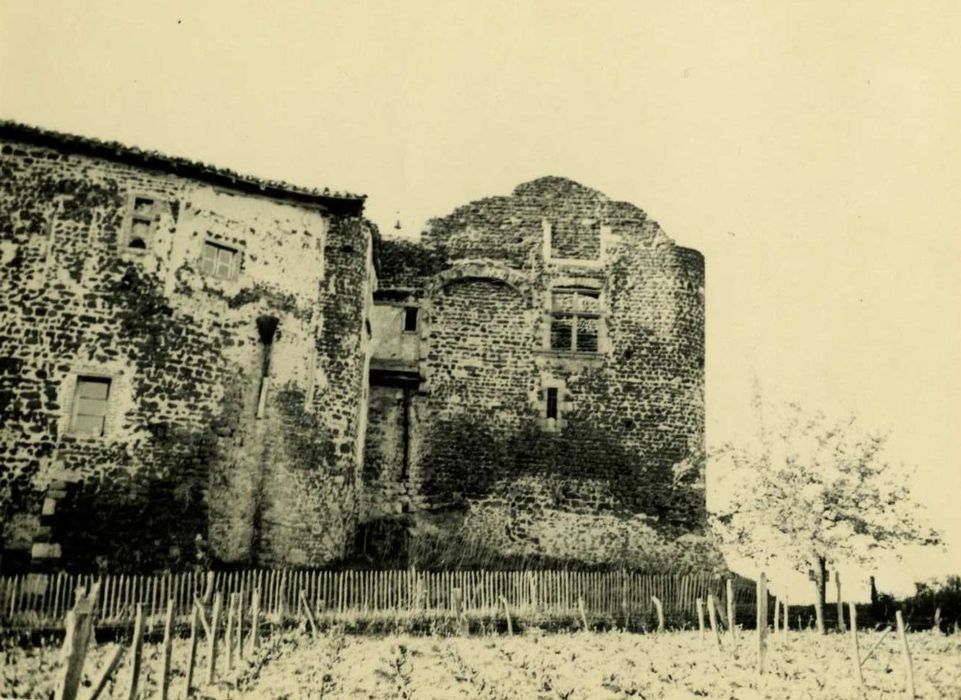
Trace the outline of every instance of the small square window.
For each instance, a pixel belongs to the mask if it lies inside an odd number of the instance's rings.
[[[418,307],[405,307],[404,312],[404,325],[403,330],[406,332],[417,332]]]
[[[110,378],[81,376],[77,378],[70,431],[75,434],[93,436],[104,436],[106,425],[106,420],[111,383]]]
[[[201,260],[201,271],[207,275],[226,280],[233,280],[239,275],[240,251],[224,245],[207,241],[204,245]]]

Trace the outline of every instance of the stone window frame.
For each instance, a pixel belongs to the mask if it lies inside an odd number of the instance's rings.
[[[75,438],[97,440],[110,437],[114,433],[116,426],[114,415],[117,407],[117,395],[119,390],[117,374],[100,369],[80,368],[70,373],[69,384],[69,401],[70,411],[65,417],[64,430],[65,434]],[[103,427],[100,434],[77,431],[76,423],[80,401],[80,387],[83,380],[105,381],[109,384],[105,403],[105,412],[103,418]]]
[[[244,245],[208,235],[201,237],[197,262],[198,269],[205,278],[216,280],[223,283],[236,282],[240,277],[245,255]],[[233,259],[229,276],[222,276],[206,269],[205,256],[208,246],[222,250],[233,251]]]
[[[593,269],[602,268],[606,264],[611,240],[613,235],[612,228],[609,224],[600,224],[599,231],[599,253],[597,258],[584,259],[578,258],[553,257],[553,223],[545,217],[542,221],[542,256],[546,264]]]
[[[595,280],[584,280],[571,279],[554,281],[546,291],[544,310],[545,314],[543,350],[558,355],[583,358],[598,357],[607,352],[607,316],[604,310],[604,291],[601,284]],[[559,312],[554,310],[555,293],[580,293],[597,298],[598,312],[567,311]],[[578,317],[593,318],[597,320],[597,345],[595,350],[578,350],[576,329]],[[552,340],[554,319],[559,316],[569,316],[575,318],[572,328],[570,349],[552,348]]]
[[[134,255],[144,255],[152,249],[155,237],[158,229],[161,209],[169,201],[155,194],[143,191],[132,191],[128,193],[122,227],[122,252]],[[148,223],[149,230],[143,247],[133,247],[133,230],[134,224],[139,221]],[[136,207],[138,200],[148,200],[152,203],[149,214],[138,213]]]
[[[542,430],[546,432],[560,432],[566,424],[564,417],[570,407],[565,381],[554,377],[543,377],[540,382],[539,401],[539,423]],[[549,395],[551,391],[555,391],[556,401],[555,406],[556,416],[551,418],[548,414],[549,410]]]

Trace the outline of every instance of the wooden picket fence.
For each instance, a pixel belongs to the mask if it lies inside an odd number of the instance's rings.
[[[591,615],[621,616],[651,610],[651,596],[659,598],[669,619],[678,622],[696,620],[697,601],[711,593],[721,599],[726,582],[708,574],[654,575],[618,571],[600,572],[542,570],[532,571],[302,570],[276,570],[254,569],[229,572],[192,572],[156,575],[104,575],[34,574],[0,578],[0,627],[38,629],[61,627],[79,589],[91,590],[99,583],[95,610],[99,625],[132,625],[138,604],[143,605],[143,615],[148,621],[164,614],[171,599],[175,618],[187,619],[197,596],[209,595],[208,576],[212,577],[213,592],[220,592],[225,599],[236,592],[242,605],[249,606],[255,588],[261,592],[260,606],[263,614],[283,619],[295,613],[302,590],[310,607],[331,614],[352,614],[375,611],[421,610],[426,611],[452,610],[457,603],[465,613],[495,614],[502,599],[514,610],[546,614],[577,614],[580,600]],[[756,594],[753,583],[745,579],[734,580],[734,605],[753,608]]]

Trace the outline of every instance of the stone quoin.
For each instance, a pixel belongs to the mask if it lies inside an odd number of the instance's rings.
[[[652,568],[705,566],[704,497],[704,263],[699,252],[677,246],[642,210],[563,178],[545,177],[520,185],[511,194],[475,201],[429,223],[419,242],[383,238],[363,214],[364,196],[306,189],[114,144],[2,122],[0,130],[0,506],[4,571],[67,569],[150,571],[214,564],[318,566],[356,558],[382,565],[431,564],[427,552],[468,545],[477,557],[528,557]]]

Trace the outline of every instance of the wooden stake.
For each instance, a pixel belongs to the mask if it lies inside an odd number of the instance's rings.
[[[762,571],[757,580],[757,663],[756,671],[758,675],[764,674],[764,665],[766,649],[767,619],[767,599],[766,576]]]
[[[503,606],[505,613],[507,624],[507,631],[509,636],[513,636],[513,631],[512,622],[510,614],[509,607],[506,598],[503,596],[499,596],[499,601]]]
[[[202,600],[204,605],[208,605],[212,602],[214,591],[215,573],[212,571],[208,571],[206,575],[205,587]]]
[[[463,593],[461,588],[453,588],[452,593],[452,599],[454,615],[458,635],[459,634],[464,634],[463,625]]]
[[[95,583],[89,592],[85,589],[78,589],[74,607],[66,616],[66,632],[63,646],[64,670],[55,693],[56,700],[74,700],[77,695],[82,677],[83,666],[90,641],[93,636],[93,619],[100,590],[100,583]]]
[[[165,615],[164,632],[161,655],[160,687],[159,692],[160,700],[167,700],[168,695],[171,660],[172,634],[174,607],[174,601],[171,597],[168,601]]]
[[[312,639],[316,637],[318,632],[316,621],[307,601],[306,591],[302,588],[299,594],[299,603],[305,614],[311,630]]]
[[[773,617],[773,633],[775,638],[780,638],[781,634],[780,625],[780,619],[781,601],[780,596],[775,596],[775,613]]]
[[[589,627],[585,609],[584,601],[582,595],[578,599],[579,609],[584,632],[589,631]]]
[[[244,611],[244,595],[245,591],[242,584],[238,597],[238,603],[236,629],[236,640],[238,652],[238,656],[241,661],[244,657],[243,631]]]
[[[200,621],[201,626],[204,628],[204,634],[209,640],[210,636],[210,624],[207,620],[207,614],[204,610],[204,605],[200,598],[194,598],[194,608],[197,612],[197,616]]]
[[[859,648],[856,607],[854,603],[849,602],[848,604],[852,653],[852,657],[859,689],[863,692],[864,685]]]
[[[709,593],[707,599],[709,623],[715,639],[716,648],[721,649],[721,639],[720,632],[718,628],[716,608],[715,598],[713,593]]]
[[[124,647],[118,643],[109,657],[107,662],[98,675],[93,684],[88,700],[97,700],[106,686],[107,682],[117,667],[125,651]]]
[[[56,700],[72,700],[76,698],[82,675],[82,671],[87,649],[86,620],[86,615],[75,610],[69,610],[66,616],[66,633],[62,649],[63,656],[65,660],[63,675],[58,686],[55,696]]]
[[[192,608],[190,627],[190,636],[185,685],[185,696],[190,697],[192,690],[192,685],[196,659],[198,640],[198,622],[200,610],[199,604],[195,604]]]
[[[834,570],[834,577],[836,586],[837,602],[836,601],[838,618],[838,629],[841,633],[845,633],[846,631],[844,620],[844,613],[840,575],[838,570]]]
[[[902,613],[899,609],[896,613],[897,632],[901,642],[906,674],[906,693],[908,698],[912,700],[916,697],[914,679],[913,666],[902,615]]]
[[[665,627],[663,607],[661,600],[652,594],[651,599],[655,607],[658,621],[658,625],[657,632],[663,632]]]
[[[143,640],[144,612],[144,603],[136,603],[136,612],[133,636],[131,648],[131,655],[130,678],[128,693],[128,700],[136,700],[138,689]]]
[[[219,591],[214,594],[210,634],[208,638],[208,651],[207,684],[213,684],[216,677],[216,660],[218,649],[218,643],[219,621],[222,602],[222,595]]]
[[[702,643],[705,639],[704,609],[704,602],[699,596],[696,600],[696,602],[698,621],[699,637]]]
[[[732,652],[736,653],[736,637],[735,610],[732,579],[729,576],[726,580],[726,586],[725,590],[726,594],[727,616],[729,635]]]
[[[251,638],[252,652],[258,648],[259,644],[260,618],[260,604],[261,590],[258,586],[253,592],[252,606],[251,615],[252,619],[251,624]]]
[[[891,631],[891,627],[886,627],[882,635],[869,651],[869,652],[862,657],[860,663],[862,667],[870,658],[873,654],[879,647],[886,637]]]
[[[226,667],[229,672],[233,667],[233,654],[234,626],[237,602],[237,593],[230,593],[228,605],[226,627],[224,638],[226,649]]]

